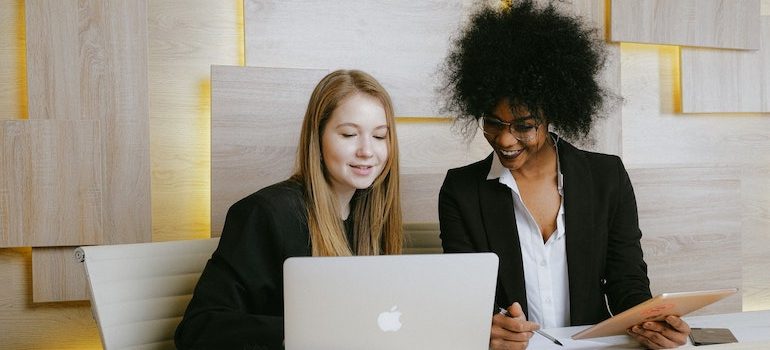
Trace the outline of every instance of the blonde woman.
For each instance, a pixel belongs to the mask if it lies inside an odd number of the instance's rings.
[[[289,257],[399,254],[402,248],[401,211],[399,198],[398,151],[392,104],[389,95],[373,77],[358,70],[338,70],[324,77],[313,90],[303,122],[297,157],[295,174],[289,179],[262,189],[236,203],[229,209],[219,245],[206,266],[175,337],[176,346],[181,349],[198,348],[281,349],[283,340],[283,307],[282,262]]]

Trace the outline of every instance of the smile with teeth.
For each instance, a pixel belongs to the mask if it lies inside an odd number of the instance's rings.
[[[523,150],[524,149],[516,150],[503,150],[501,149],[499,150],[502,155],[506,157],[514,157],[520,154]]]

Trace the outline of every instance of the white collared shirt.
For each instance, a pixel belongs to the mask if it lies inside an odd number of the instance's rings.
[[[564,214],[563,178],[557,152],[557,167],[558,191],[561,197],[561,202],[556,221],[556,230],[544,244],[539,227],[521,198],[517,184],[509,169],[503,167],[496,153],[493,154],[493,161],[487,179],[498,179],[500,183],[510,187],[513,199],[515,216],[522,256],[528,309],[528,320],[540,324],[542,328],[566,327],[570,325],[570,312],[568,270],[566,256],[566,246]]]

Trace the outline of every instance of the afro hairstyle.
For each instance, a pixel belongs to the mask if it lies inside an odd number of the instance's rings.
[[[464,131],[470,132],[476,119],[490,113],[500,101],[507,98],[513,106],[525,107],[543,121],[549,124],[563,136],[574,139],[586,139],[593,122],[602,108],[604,97],[608,96],[597,81],[597,76],[603,66],[606,50],[596,29],[586,26],[579,17],[568,16],[559,12],[551,3],[544,7],[537,7],[531,0],[511,1],[510,6],[498,8],[484,6],[473,13],[467,25],[453,41],[449,54],[441,70],[444,79],[440,91],[446,100],[442,111],[455,115],[457,123],[465,126]]]

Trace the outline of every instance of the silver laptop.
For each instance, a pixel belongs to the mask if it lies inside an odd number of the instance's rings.
[[[300,257],[287,259],[284,264],[285,350],[359,350],[400,349],[484,350],[488,349],[498,266],[498,257],[491,253],[441,254],[341,257]]]

